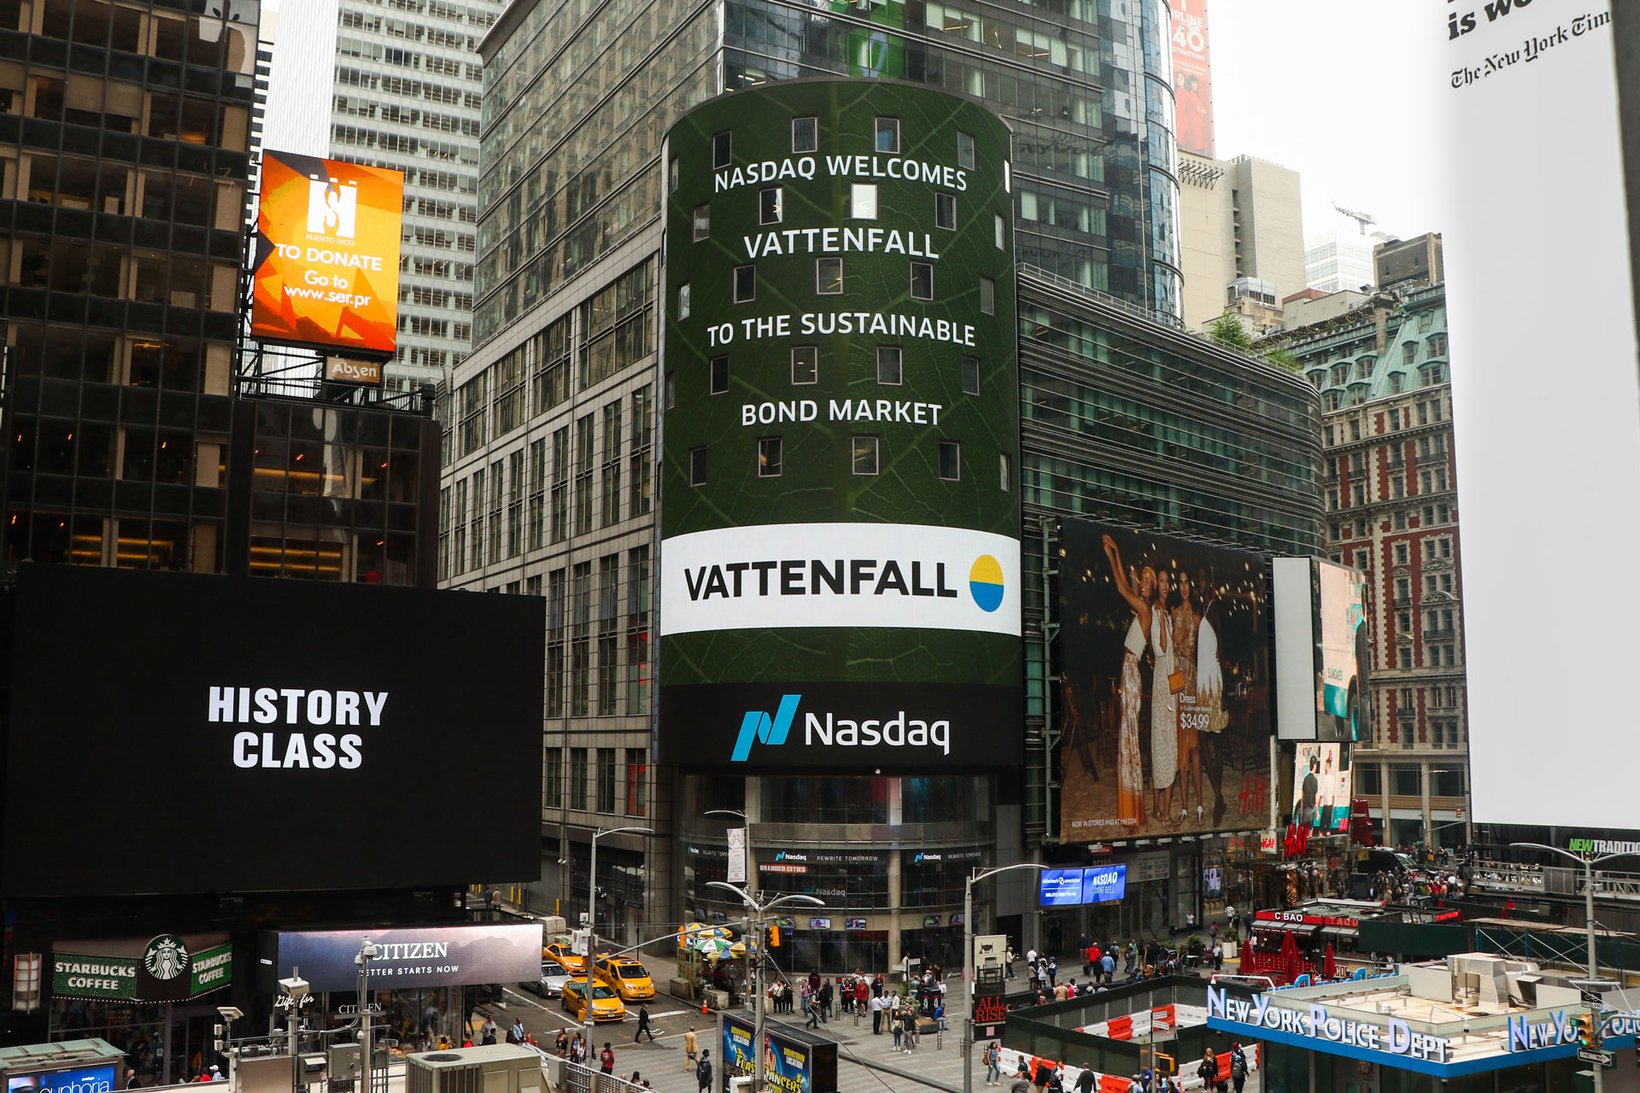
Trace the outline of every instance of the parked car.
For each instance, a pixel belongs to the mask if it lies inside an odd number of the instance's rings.
[[[597,1022],[617,1022],[626,1019],[626,1009],[611,987],[595,981],[592,988],[592,1021]],[[561,987],[561,1004],[563,1009],[573,1015],[578,1022],[586,1021],[586,999],[588,984],[584,976],[568,979]]]
[[[653,999],[656,995],[655,985],[647,968],[638,960],[622,957],[600,957],[595,964],[595,977],[613,988],[623,1002],[630,1002]]]
[[[537,982],[528,986],[543,998],[560,997],[564,984],[573,976],[564,966],[555,960],[542,960],[541,971]]]

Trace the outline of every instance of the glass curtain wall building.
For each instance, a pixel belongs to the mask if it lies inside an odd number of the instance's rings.
[[[449,587],[535,590],[549,598],[542,898],[561,898],[570,914],[584,907],[588,839],[596,828],[637,822],[658,828],[655,840],[618,835],[600,842],[598,888],[612,894],[600,916],[625,908],[634,923],[644,894],[629,878],[646,874],[651,901],[697,869],[722,869],[722,823],[695,823],[707,779],[656,780],[651,759],[653,474],[656,400],[665,397],[654,366],[663,176],[661,138],[679,115],[720,92],[803,76],[889,76],[977,97],[1013,129],[1016,246],[1020,260],[1176,325],[1180,306],[1168,7],[1164,1],[1065,0],[1015,7],[907,2],[807,5],[771,0],[717,0],[670,6],[647,0],[516,0],[486,36],[473,353],[456,371],[443,491],[441,579]],[[946,807],[953,795],[910,793],[900,781],[840,778],[807,787],[836,802],[867,796],[902,815]],[[965,816],[993,817],[994,779],[983,779],[950,813],[926,820],[970,832],[954,853],[977,854]],[[872,842],[875,828],[866,818],[837,829],[841,844]],[[737,781],[733,808],[759,813],[765,796],[755,781],[743,797]],[[900,872],[881,889],[903,900],[915,878]],[[754,837],[785,830],[772,818],[754,820]],[[688,818],[686,830],[669,830],[672,814]],[[960,881],[944,910],[960,906]],[[952,892],[936,878],[926,890]]]

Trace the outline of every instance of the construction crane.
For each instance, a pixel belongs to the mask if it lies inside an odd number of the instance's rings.
[[[1376,224],[1376,218],[1370,214],[1345,208],[1334,203],[1333,208],[1340,214],[1357,222],[1359,227],[1360,234],[1366,235],[1366,228],[1370,225]]]

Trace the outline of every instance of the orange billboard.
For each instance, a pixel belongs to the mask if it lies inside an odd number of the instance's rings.
[[[252,336],[266,341],[345,349],[351,353],[389,355],[395,352],[403,189],[402,172],[322,158],[270,151],[264,153],[253,284]]]
[[[1176,105],[1176,143],[1179,150],[1210,158],[1214,157],[1214,134],[1206,0],[1172,0],[1172,56]]]

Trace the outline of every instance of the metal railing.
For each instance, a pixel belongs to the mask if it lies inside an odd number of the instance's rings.
[[[1548,882],[1561,872],[1569,872],[1563,867],[1487,860],[1474,862],[1469,883],[1471,888],[1537,894],[1556,891],[1556,886]],[[1640,873],[1594,871],[1595,893],[1597,897],[1640,901]],[[1577,894],[1581,892],[1581,877],[1574,875],[1571,891],[1560,894]]]
[[[550,1086],[558,1093],[644,1093],[649,1087],[644,1081],[632,1082],[628,1076],[602,1073],[596,1066],[575,1062],[544,1051],[542,1065]]]

